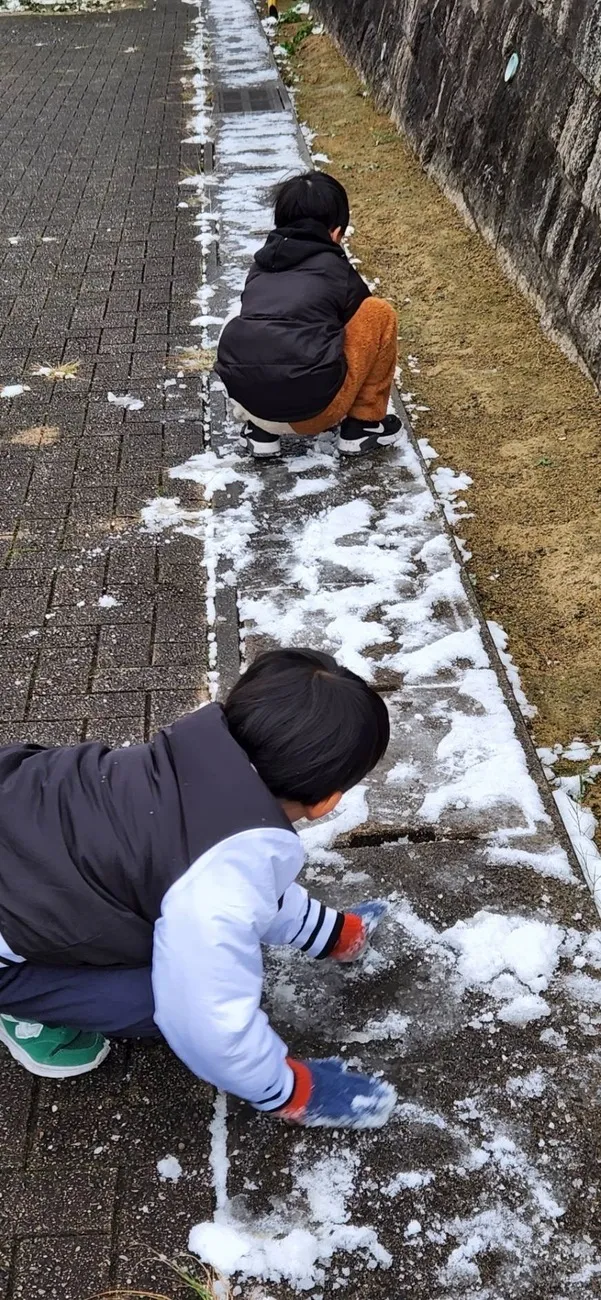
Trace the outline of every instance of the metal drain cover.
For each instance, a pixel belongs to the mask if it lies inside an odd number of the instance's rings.
[[[225,114],[240,114],[256,112],[283,111],[287,105],[276,83],[238,87],[218,86],[213,87],[213,100],[216,111]]]

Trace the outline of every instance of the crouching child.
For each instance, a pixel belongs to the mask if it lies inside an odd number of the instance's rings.
[[[236,684],[224,705],[209,704],[160,731],[150,743],[112,750],[95,741],[58,749],[18,743],[0,748],[0,1039],[17,1062],[33,1073],[51,1079],[80,1075],[102,1064],[112,1037],[163,1037],[195,1075],[272,1115],[307,1125],[376,1126],[386,1121],[394,1102],[393,1088],[379,1080],[346,1071],[340,1060],[293,1060],[262,1009],[262,945],[293,945],[318,960],[353,961],[361,954],[385,907],[377,901],[341,913],[311,897],[297,881],[304,859],[295,821],[324,817],[380,760],[389,742],[388,709],[374,690],[327,655],[303,650],[282,650],[260,656]]]
[[[344,455],[364,454],[395,442],[402,422],[388,410],[397,357],[397,317],[389,302],[374,297],[348,259],[342,241],[349,222],[349,202],[344,186],[326,173],[310,172],[291,178],[279,187],[275,207],[275,228],[255,256],[243,293],[240,314],[226,323],[219,342],[216,368],[243,424],[242,443],[257,457],[279,456],[282,436],[316,435],[337,427],[338,450]]]

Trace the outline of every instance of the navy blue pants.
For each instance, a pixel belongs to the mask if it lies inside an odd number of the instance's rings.
[[[53,1026],[62,1026],[99,1032],[110,1037],[161,1037],[153,1019],[154,1007],[150,968],[119,969],[83,967],[54,967],[19,963],[5,967],[0,965],[0,1012],[22,1019]]]

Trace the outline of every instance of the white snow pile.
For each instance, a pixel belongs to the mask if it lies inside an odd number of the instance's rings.
[[[392,1257],[380,1243],[373,1227],[353,1224],[349,1207],[361,1161],[354,1151],[343,1149],[314,1161],[310,1144],[299,1142],[292,1168],[292,1191],[278,1201],[266,1215],[256,1219],[235,1218],[229,1203],[217,1211],[214,1222],[196,1225],[190,1233],[189,1249],[200,1257],[204,1263],[226,1277],[236,1274],[243,1280],[256,1279],[265,1282],[288,1282],[296,1291],[306,1291],[324,1282],[327,1267],[338,1252],[357,1254],[368,1268],[390,1268]]]
[[[466,989],[483,989],[501,1005],[497,1015],[499,1020],[518,1025],[550,1014],[550,1006],[540,995],[548,988],[559,962],[560,950],[567,934],[559,926],[536,920],[481,911],[467,921],[461,921],[441,934],[441,941],[457,954],[457,971]]]
[[[161,1181],[177,1182],[183,1173],[182,1167],[178,1159],[172,1155],[168,1155],[157,1162],[157,1171]]]
[[[107,398],[108,402],[126,410],[135,411],[142,409],[145,403],[140,399],[135,397],[129,393],[118,395],[108,391]]]
[[[11,400],[21,395],[26,391],[31,391],[29,385],[19,383],[4,385],[0,390],[0,398],[3,398]]]
[[[564,975],[561,982],[567,993],[582,1003],[601,1004],[601,981],[582,974],[582,966],[589,965],[596,970],[601,969],[601,933],[589,934],[531,917],[508,915],[482,910],[442,931],[420,917],[405,899],[391,904],[389,917],[415,944],[441,963],[447,972],[445,987],[459,999],[468,991],[478,992],[492,1000],[495,1010],[480,1013],[468,1022],[473,1029],[492,1028],[495,1019],[518,1027],[551,1015],[550,1005],[543,996],[559,973],[560,962],[571,960],[578,973]]]
[[[102,594],[98,601],[98,606],[101,608],[108,609],[118,607],[120,604],[120,600],[109,594]]]

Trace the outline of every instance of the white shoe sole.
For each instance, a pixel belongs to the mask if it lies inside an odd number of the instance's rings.
[[[39,1077],[60,1079],[79,1076],[96,1069],[106,1058],[110,1050],[110,1044],[107,1040],[93,1062],[88,1064],[64,1068],[57,1066],[46,1066],[32,1061],[30,1056],[9,1036],[0,1019],[0,1042],[4,1043],[13,1058],[30,1073]]]
[[[399,440],[399,432],[387,434],[376,435],[377,441],[376,445],[366,446],[365,445],[373,435],[365,435],[359,439],[351,439],[347,440],[339,436],[337,442],[337,448],[342,455],[355,456],[365,455],[378,450],[378,448],[393,445]]]
[[[252,454],[253,458],[262,459],[277,458],[281,456],[281,443],[271,444],[254,443],[250,438],[244,436],[240,438],[240,447],[247,450]]]

